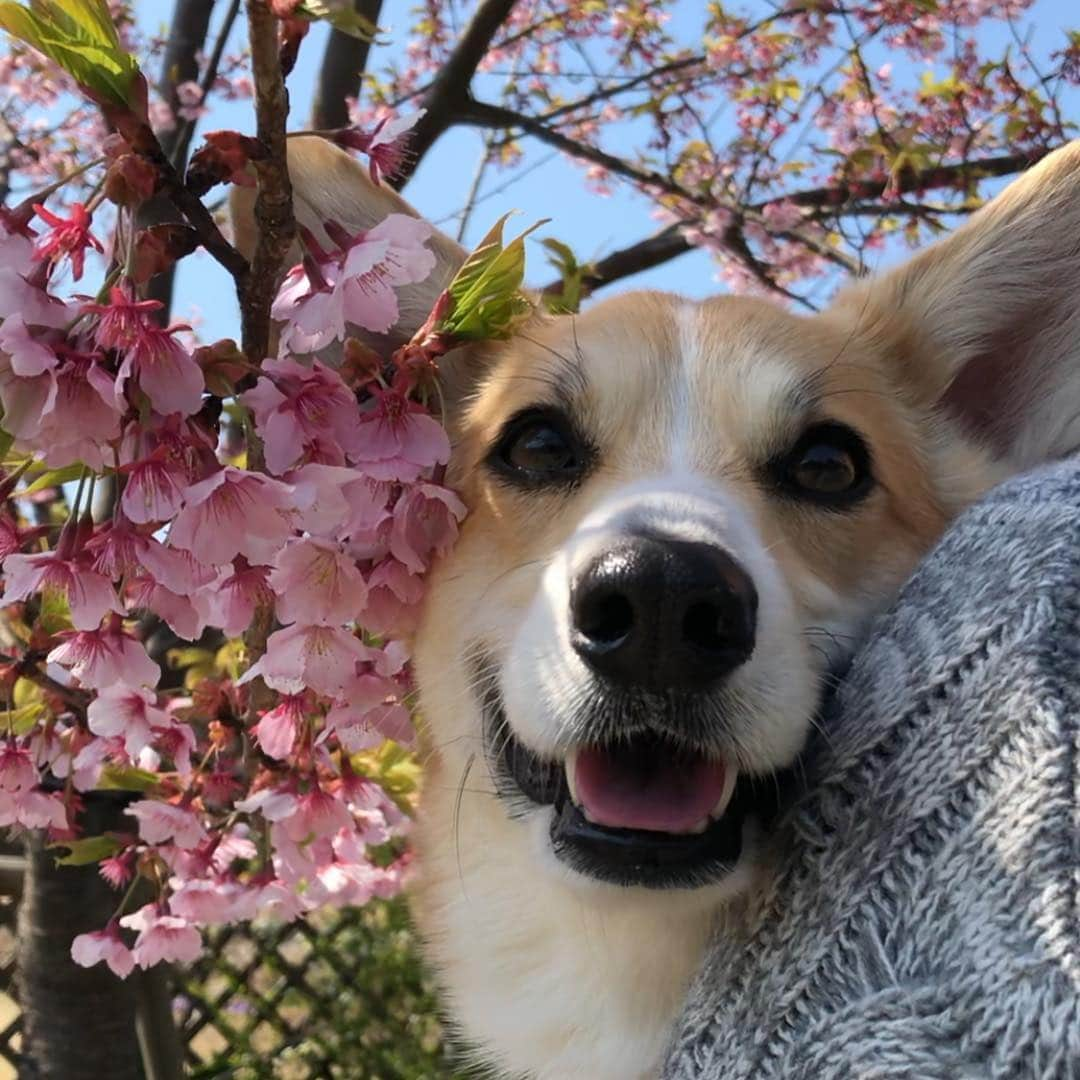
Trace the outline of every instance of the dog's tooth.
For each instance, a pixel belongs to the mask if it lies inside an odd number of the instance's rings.
[[[687,831],[688,834],[693,835],[698,835],[704,833],[710,824],[710,818],[707,817],[702,819]]]
[[[564,765],[569,796],[572,803],[576,806],[580,806],[580,803],[577,792],[576,779],[576,772],[578,751],[574,749],[567,754]]]
[[[721,796],[711,811],[709,817],[713,821],[719,820],[725,812],[731,800],[737,777],[737,770],[730,766],[726,769],[724,788]]]

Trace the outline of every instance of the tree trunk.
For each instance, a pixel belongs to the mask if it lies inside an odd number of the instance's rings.
[[[54,865],[56,852],[48,850],[42,833],[31,833],[26,842],[27,867],[17,929],[17,988],[23,1016],[22,1080],[141,1080],[143,1075],[135,1029],[136,983],[119,980],[103,963],[88,969],[75,965],[70,956],[70,944],[76,934],[104,928],[120,898],[99,876],[96,866],[74,867]],[[124,799],[89,795],[84,820],[88,836],[118,827]]]

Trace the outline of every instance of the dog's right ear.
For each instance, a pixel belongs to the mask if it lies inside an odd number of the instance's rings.
[[[352,233],[375,226],[390,214],[420,215],[390,187],[373,184],[367,169],[345,152],[320,136],[298,136],[287,139],[288,165],[294,196],[294,210],[297,222],[311,231],[320,241],[332,246],[321,225],[332,220]],[[467,252],[449,237],[434,228],[428,245],[436,257],[436,267],[425,281],[398,289],[400,320],[386,336],[364,335],[372,346],[386,352],[407,340],[423,323],[437,299],[466,258]],[[255,247],[254,190],[233,185],[229,198],[235,246],[249,259]],[[299,244],[286,262],[290,266],[301,259]]]

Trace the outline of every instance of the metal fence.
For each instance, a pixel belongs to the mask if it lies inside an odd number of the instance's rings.
[[[406,913],[400,902],[378,902],[361,909],[318,912],[303,922],[284,924],[265,922],[210,931],[203,960],[177,975],[171,1010],[184,1047],[186,1076],[210,1080],[445,1080],[455,1076],[437,1015],[432,988],[416,956]],[[0,854],[0,1080],[18,1077],[21,1025],[13,978],[16,948],[15,921],[18,900],[19,858]]]

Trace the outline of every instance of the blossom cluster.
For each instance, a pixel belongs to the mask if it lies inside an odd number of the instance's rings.
[[[307,234],[305,260],[289,273],[273,307],[281,330],[278,355],[252,360],[227,341],[196,348],[183,325],[162,326],[160,307],[132,273],[139,241],[130,229],[97,296],[60,295],[66,270],[77,291],[88,252],[104,251],[93,225],[99,197],[55,211],[32,199],[0,214],[0,402],[6,455],[0,530],[3,618],[18,644],[0,668],[8,708],[0,742],[0,825],[44,830],[72,862],[94,862],[119,895],[113,921],[73,942],[78,964],[104,962],[119,975],[162,961],[189,961],[201,948],[200,928],[276,912],[287,920],[324,905],[359,904],[398,891],[410,859],[403,844],[409,808],[380,785],[378,758],[388,739],[407,746],[413,741],[407,635],[414,626],[426,569],[454,540],[465,506],[440,481],[450,450],[446,431],[430,411],[435,371],[421,341],[389,357],[376,356],[351,334],[385,332],[398,322],[397,287],[424,280],[434,267],[427,225],[400,214],[354,235],[327,221],[325,242]],[[120,140],[104,163],[123,212],[155,190],[152,165]],[[123,826],[96,838],[81,835],[80,808],[101,786],[132,791]],[[165,657],[151,654],[150,629],[165,626],[175,645]],[[345,362],[335,368],[313,354],[333,344]],[[180,686],[163,660],[189,664]]]

